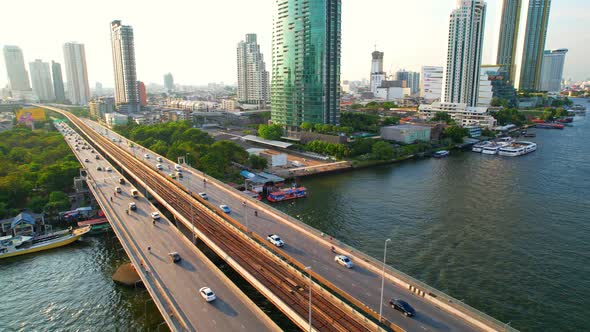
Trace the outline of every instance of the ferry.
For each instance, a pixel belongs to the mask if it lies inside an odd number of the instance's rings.
[[[511,137],[503,137],[498,139],[482,149],[482,153],[484,154],[491,155],[497,155],[500,149],[509,145],[512,144],[513,140]]]
[[[37,237],[27,236],[19,236],[15,237],[11,236],[0,237],[0,259],[32,253],[60,247],[70,244],[76,241],[91,230],[91,226],[88,225],[84,227],[75,229],[71,231],[67,230],[57,232]]]
[[[537,128],[546,129],[563,129],[565,126],[563,124],[551,123],[538,123],[534,126]]]
[[[267,195],[267,200],[271,202],[277,202],[294,199],[298,198],[302,198],[306,197],[306,187],[294,187],[292,188],[287,188],[272,192]]]
[[[500,148],[498,154],[502,156],[511,156],[511,157],[524,155],[533,152],[537,150],[537,144],[533,142],[525,141],[516,141],[510,145],[505,147]]]
[[[442,158],[446,157],[450,154],[449,151],[445,150],[442,150],[435,152],[433,155],[434,158]]]
[[[484,148],[493,143],[490,141],[483,141],[485,142],[480,142],[474,145],[473,144],[472,151],[474,152],[481,153],[483,149]]]

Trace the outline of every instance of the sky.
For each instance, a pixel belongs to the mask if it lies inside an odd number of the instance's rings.
[[[63,63],[63,44],[72,41],[85,43],[89,80],[92,88],[98,80],[105,88],[114,86],[110,39],[110,21],[117,19],[134,28],[138,80],[149,83],[163,84],[163,75],[170,71],[173,75],[176,84],[193,85],[215,82],[233,84],[237,81],[236,45],[248,33],[256,33],[269,71],[271,66],[272,17],[274,0],[169,0],[165,1],[145,0],[104,0],[92,2],[72,0],[18,0],[2,6],[4,12],[0,21],[0,45],[19,45],[23,50],[26,63],[39,59],[49,62],[53,60]],[[368,79],[372,52],[376,45],[378,50],[385,52],[384,67],[388,72],[403,68],[418,71],[422,65],[445,65],[449,15],[457,0],[342,0],[342,51],[341,78],[345,80]],[[552,0],[546,49],[568,48],[564,77],[579,80],[590,78],[590,34],[586,33],[590,20],[590,0]],[[488,0],[483,64],[493,64],[495,60],[501,0]],[[0,65],[0,87],[7,84],[5,65]]]

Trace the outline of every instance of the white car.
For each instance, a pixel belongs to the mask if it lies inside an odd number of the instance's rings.
[[[160,219],[160,216],[158,212],[152,212],[151,215],[152,219],[156,220]]]
[[[157,164],[156,167],[158,170],[163,170],[163,166],[161,164]]]
[[[158,157],[155,159],[159,162],[162,162],[163,161],[162,157]]]
[[[201,192],[197,194],[202,198],[202,199],[207,200],[209,199],[208,195],[204,192]]]
[[[230,214],[231,212],[231,211],[229,207],[230,206],[224,205],[220,205],[219,208],[224,212],[227,214]]]
[[[212,290],[208,287],[202,287],[199,291],[199,292],[204,299],[208,302],[210,302],[216,299],[216,296]]]
[[[271,234],[267,236],[267,240],[274,245],[278,247],[280,247],[284,246],[284,242],[282,240],[278,235],[274,234]]]
[[[150,159],[150,155],[148,154],[146,154],[144,155],[145,159]]]
[[[107,172],[112,172],[112,168],[107,166],[105,169]]]
[[[353,266],[352,260],[348,257],[344,255],[338,255],[336,256],[335,257],[335,261],[339,264],[346,267],[347,268],[352,268]]]

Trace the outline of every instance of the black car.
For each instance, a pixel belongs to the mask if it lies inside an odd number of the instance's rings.
[[[396,299],[395,300],[391,299],[389,301],[389,305],[396,310],[397,310],[403,313],[406,317],[411,317],[415,316],[416,312],[408,303],[402,300]]]
[[[119,184],[120,184],[124,185],[125,183],[125,179],[123,178],[119,178]]]

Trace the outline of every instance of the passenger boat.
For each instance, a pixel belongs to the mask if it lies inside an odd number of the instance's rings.
[[[514,141],[513,138],[509,137],[502,137],[492,142],[487,146],[482,149],[482,154],[494,155],[498,154],[499,150],[504,147],[510,145]]]
[[[81,221],[77,223],[78,227],[91,226],[91,229],[90,234],[96,234],[103,233],[111,229],[111,227],[107,219],[105,218],[99,218],[97,219],[88,220],[84,221]]]
[[[493,143],[489,141],[485,141],[483,142],[478,143],[474,145],[473,144],[472,151],[474,152],[481,153],[484,147],[488,146]]]
[[[572,123],[573,121],[573,117],[563,117],[565,118],[561,118],[557,120],[557,122],[562,123]]]
[[[277,202],[294,199],[306,197],[306,187],[294,187],[292,188],[287,188],[272,192],[267,195],[267,200],[271,202]]]
[[[563,124],[551,123],[538,123],[534,126],[537,128],[546,129],[563,129],[565,126]]]
[[[25,236],[19,236],[15,237],[11,236],[7,236],[0,238],[0,259],[42,251],[64,246],[73,243],[89,232],[92,226],[85,226],[71,231],[67,230],[57,232],[37,237]]]
[[[498,154],[502,156],[511,156],[511,157],[524,155],[533,152],[537,150],[537,144],[533,142],[525,141],[517,141],[507,146],[500,148]]]
[[[436,158],[442,158],[447,157],[450,153],[449,151],[445,150],[441,150],[434,153],[433,152],[433,157]]]

